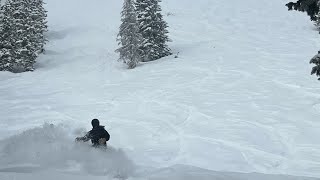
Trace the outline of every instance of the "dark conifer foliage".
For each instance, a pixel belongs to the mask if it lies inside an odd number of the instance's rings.
[[[313,57],[310,61],[310,64],[314,64],[316,65],[312,68],[311,75],[315,74],[316,76],[320,77],[320,51],[318,51],[318,54]],[[320,78],[317,79],[320,80]]]
[[[287,6],[289,11],[292,10],[300,11],[303,12],[307,12],[307,13],[312,21],[316,21],[317,20],[317,16],[319,12],[318,0],[299,0],[296,2],[290,2],[285,5]]]

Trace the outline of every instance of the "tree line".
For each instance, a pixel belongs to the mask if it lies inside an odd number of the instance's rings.
[[[44,47],[47,41],[44,33],[48,31],[47,20],[46,22],[47,12],[43,7],[44,3],[43,0],[7,0],[4,5],[0,8],[0,71],[20,72],[33,71],[36,60],[40,53],[44,53]],[[120,55],[119,60],[126,64],[129,69],[135,68],[139,62],[153,61],[172,54],[170,49],[167,44],[170,40],[168,36],[168,26],[161,13],[160,0],[124,0],[123,7],[121,14],[121,26],[120,26],[117,40],[120,47],[116,50]]]

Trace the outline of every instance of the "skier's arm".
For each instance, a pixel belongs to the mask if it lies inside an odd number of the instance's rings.
[[[104,139],[105,137],[106,141],[109,141],[110,137],[110,135],[105,129],[104,135]]]
[[[84,141],[85,142],[90,140],[90,130],[85,136],[81,137],[77,137],[76,140],[79,141]]]

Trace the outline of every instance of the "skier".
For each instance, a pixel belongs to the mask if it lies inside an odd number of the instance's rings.
[[[107,145],[107,143],[105,142],[109,141],[110,137],[109,133],[105,130],[104,126],[100,126],[100,123],[98,119],[93,119],[91,122],[93,128],[84,136],[82,137],[78,137],[77,136],[76,141],[81,141],[86,142],[90,140],[92,141],[93,147],[106,147]]]

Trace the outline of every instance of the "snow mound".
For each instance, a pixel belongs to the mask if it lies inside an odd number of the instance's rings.
[[[126,177],[132,173],[134,169],[134,164],[121,149],[117,149],[109,146],[107,150],[92,148],[89,144],[81,143],[74,143],[74,135],[81,130],[77,130],[73,133],[69,134],[70,128],[66,127],[62,125],[44,124],[43,127],[39,127],[25,131],[21,134],[10,137],[1,141],[0,161],[0,172],[9,172],[28,173],[51,169],[55,169],[60,171],[78,173],[78,172],[99,175],[106,175]]]

